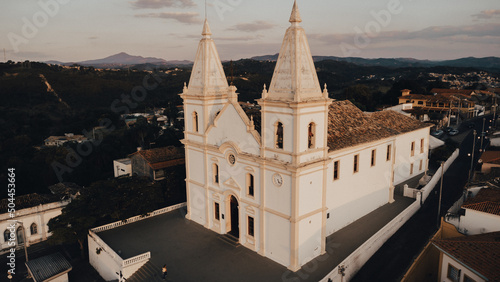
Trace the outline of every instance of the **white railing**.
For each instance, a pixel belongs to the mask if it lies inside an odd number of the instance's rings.
[[[151,254],[152,253],[148,252],[143,254],[124,260],[123,259],[122,266],[123,268],[127,267],[127,266],[142,262],[149,260],[151,258]]]
[[[109,230],[122,226],[135,222],[149,218],[158,215],[170,212],[186,206],[186,202],[183,203],[164,208],[154,211],[146,215],[141,215],[129,218],[129,219],[124,220],[115,222],[105,225],[101,226],[91,229],[94,233],[96,233],[104,231]]]
[[[123,259],[110,247],[96,234],[90,230],[89,229],[89,234],[90,236],[96,243],[101,249],[101,251],[107,252],[110,256],[118,265],[122,265],[123,261]]]

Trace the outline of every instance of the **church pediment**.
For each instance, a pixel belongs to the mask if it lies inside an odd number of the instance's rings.
[[[232,178],[230,178],[223,183],[225,186],[235,189],[239,191],[243,190],[242,189],[234,179],[234,178],[230,177]]]

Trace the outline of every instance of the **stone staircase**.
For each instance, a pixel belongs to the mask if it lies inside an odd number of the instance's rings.
[[[142,282],[147,281],[156,282],[160,282],[166,281],[162,279],[161,267],[158,267],[149,261],[143,266],[129,278],[125,281],[130,282]],[[168,281],[168,276],[167,279]]]
[[[236,247],[240,246],[239,239],[234,236],[230,234],[226,234],[219,236],[219,240],[220,239],[230,245]]]

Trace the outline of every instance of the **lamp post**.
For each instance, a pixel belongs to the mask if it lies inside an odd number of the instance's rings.
[[[485,131],[484,133],[485,124],[485,120],[486,120],[483,116],[483,125],[481,135],[481,143],[480,150],[478,151],[482,152],[483,150],[483,143]]]
[[[469,172],[469,176],[467,186],[468,188],[470,185],[471,177],[472,177],[471,175],[473,171],[474,154],[475,148],[476,137],[477,133],[475,129],[473,132],[473,144],[471,156],[471,166]]]

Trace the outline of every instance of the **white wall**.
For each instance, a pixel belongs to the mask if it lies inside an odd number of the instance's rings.
[[[321,254],[321,245],[322,241],[321,236],[322,218],[322,214],[321,212],[314,215],[304,219],[300,221],[299,226],[299,256],[298,260],[301,267],[308,262]]]
[[[291,229],[289,220],[283,218],[271,213],[267,212],[266,215],[266,228],[266,257],[267,257],[285,266],[290,266],[290,247],[291,242],[290,231]]]
[[[468,235],[473,235],[486,233],[500,231],[500,216],[478,211],[471,209],[466,209],[465,215],[460,217],[460,220],[458,226],[459,231]]]
[[[189,187],[189,202],[190,206],[188,207],[190,215],[192,220],[202,225],[206,225],[206,208],[207,200],[204,187],[201,187],[195,184],[191,183]]]
[[[429,140],[429,128],[425,128],[416,131],[403,134],[396,136],[396,157],[394,171],[394,185],[400,184],[410,178],[417,176],[425,171],[427,164]],[[415,142],[414,156],[411,156],[411,142]],[[421,153],[421,139],[424,139],[424,146],[423,153]],[[410,167],[413,162],[413,173],[410,173]],[[423,163],[421,171],[420,169],[420,159]]]
[[[37,206],[16,211],[16,214],[15,218],[10,218],[8,213],[0,214],[0,230],[2,235],[0,240],[2,249],[11,248],[4,239],[3,232],[9,227],[11,223],[9,220],[17,220],[23,223],[26,237],[27,245],[34,244],[47,239],[51,235],[48,231],[48,225],[49,220],[60,215],[63,207],[67,205],[71,201],[61,201]],[[30,227],[33,223],[37,224],[37,234],[32,235],[30,231]],[[17,224],[16,230],[21,225]]]
[[[212,145],[219,146],[227,142],[234,142],[242,152],[255,155],[260,155],[260,145],[253,135],[247,131],[247,126],[232,104],[228,104],[221,113],[219,117],[217,118],[215,126],[210,129],[207,137],[208,141],[207,142]]]
[[[393,143],[389,140],[382,142],[374,143],[369,147],[364,146],[331,154],[329,155],[332,161],[328,164],[327,189],[327,196],[326,203],[330,217],[327,221],[327,230],[326,234],[329,235],[386,203],[388,203],[392,164],[392,157],[388,162],[386,155],[388,145]],[[334,180],[334,165],[335,161],[339,161],[339,179]],[[359,169],[357,173],[354,173],[354,156],[359,154]],[[371,166],[371,154],[372,150],[376,150],[376,155],[375,166]]]
[[[466,275],[471,278],[477,282],[479,282],[486,281],[471,271],[463,265],[460,263],[451,258],[447,255],[443,253],[442,256],[443,256],[442,261],[441,267],[440,280],[438,281],[451,281],[451,280],[447,278],[448,267],[450,264],[454,267],[460,270],[461,275],[459,281],[464,281],[464,276]]]
[[[104,244],[98,244],[99,239],[95,238],[88,234],[89,260],[89,262],[105,281],[110,281],[118,279],[117,271],[119,273],[121,269],[121,263],[117,263],[122,261],[121,258],[117,257],[113,250],[107,246],[103,248]],[[102,248],[101,252],[97,255],[96,249]]]
[[[125,164],[119,161],[119,160],[115,160],[113,161],[114,171],[114,177],[118,177],[124,175],[132,175],[132,165],[131,163],[127,164]]]

